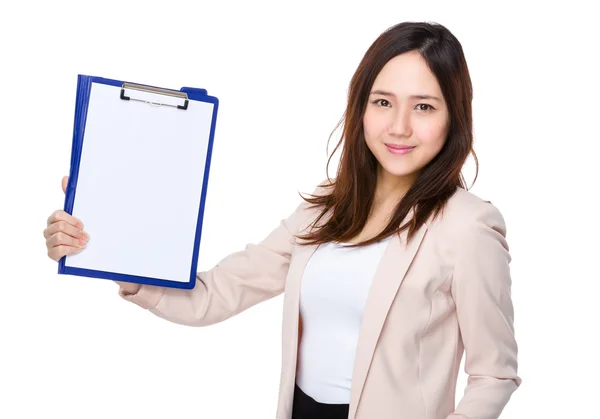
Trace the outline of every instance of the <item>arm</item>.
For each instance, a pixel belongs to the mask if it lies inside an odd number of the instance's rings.
[[[511,296],[511,279],[509,265],[511,258],[506,238],[506,227],[502,214],[490,203],[482,202],[472,223],[468,225],[458,243],[452,285],[452,294],[455,301],[458,320],[466,354],[465,371],[469,376],[465,392],[456,409],[447,419],[497,419],[522,380],[517,374],[517,359],[518,349],[514,331],[514,314]]]
[[[261,302],[278,295],[283,292],[295,240],[294,236],[308,217],[307,209],[308,203],[302,202],[293,213],[258,244],[248,244],[244,250],[233,253],[223,259],[208,271],[198,272],[195,288],[188,290],[142,285],[135,294],[128,294],[124,287],[120,288],[119,295],[125,299],[147,309],[156,315],[172,322],[192,326],[205,326],[223,321]]]

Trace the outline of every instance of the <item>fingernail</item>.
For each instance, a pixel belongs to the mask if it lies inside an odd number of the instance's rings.
[[[88,233],[87,232],[83,232],[84,239],[85,241],[89,241],[90,237]]]
[[[80,245],[82,246],[86,246],[87,242],[86,240],[80,240]]]

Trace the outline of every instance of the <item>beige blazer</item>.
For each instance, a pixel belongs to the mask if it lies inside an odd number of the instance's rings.
[[[442,217],[428,220],[407,246],[405,232],[389,241],[375,274],[365,308],[356,355],[351,392],[349,419],[497,419],[522,380],[517,374],[517,355],[509,264],[510,260],[504,218],[496,207],[460,187],[450,199]],[[305,230],[318,214],[304,202],[262,241],[226,257],[210,270],[198,273],[196,287],[192,290],[170,289],[144,285],[136,295],[127,295],[120,289],[121,296],[172,322],[193,326],[207,326],[224,320],[284,291],[282,361],[277,419],[290,419],[298,357],[298,344],[301,337],[301,320],[299,316],[300,287],[304,268],[317,246],[300,246],[291,235]],[[465,370],[469,377],[463,397],[455,408],[456,381],[463,353],[466,353]]]

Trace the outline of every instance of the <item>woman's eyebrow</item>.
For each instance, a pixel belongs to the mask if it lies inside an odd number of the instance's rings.
[[[419,94],[421,95],[413,95],[409,96],[409,99],[430,100],[434,100],[442,102],[440,98],[436,96],[423,94]],[[372,95],[378,95],[395,97],[396,96],[392,93],[387,91],[379,90],[374,90],[369,94]]]

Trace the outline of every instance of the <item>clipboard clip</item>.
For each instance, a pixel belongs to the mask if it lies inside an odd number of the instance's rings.
[[[120,97],[123,100],[130,100],[142,102],[154,105],[175,107],[178,109],[187,110],[189,101],[187,93],[147,86],[130,83],[123,83],[121,90]],[[179,98],[184,99],[184,105],[175,105],[167,103],[163,103],[153,102],[141,99],[132,98],[128,96],[125,96],[125,89],[137,90],[149,93],[159,94],[166,95]]]

